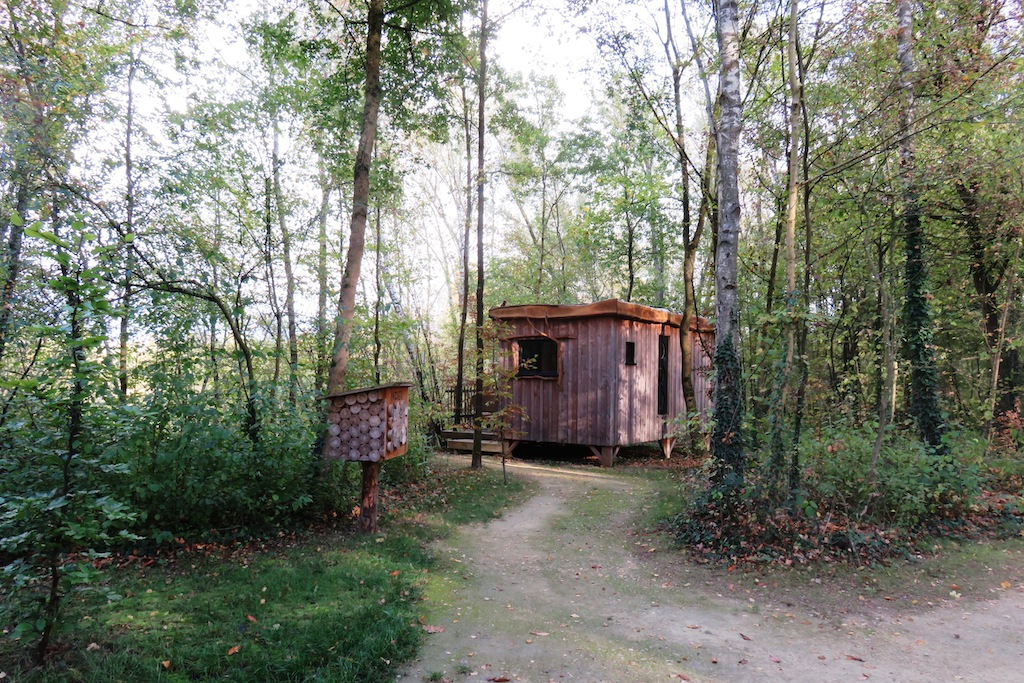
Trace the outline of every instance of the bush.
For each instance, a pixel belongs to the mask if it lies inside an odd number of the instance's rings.
[[[817,500],[821,509],[834,510],[847,516],[873,524],[913,529],[934,520],[955,518],[961,515],[977,495],[980,487],[979,466],[984,447],[984,443],[961,433],[951,436],[949,453],[941,455],[929,451],[909,429],[895,429],[889,434],[878,461],[876,478],[871,478],[870,463],[878,426],[866,422],[863,426],[823,430],[807,436],[801,444],[801,461],[804,468],[803,478],[808,497]]]
[[[148,395],[148,403],[137,410],[138,417],[124,432],[107,454],[110,461],[124,463],[131,469],[122,495],[139,511],[145,523],[139,530],[151,536],[231,528],[261,528],[307,517],[329,515],[340,502],[339,491],[351,490],[353,478],[338,465],[323,462],[316,446],[319,414],[306,414],[287,403],[260,402],[260,439],[254,443],[245,432],[245,405],[240,395],[225,401],[225,394],[193,394],[179,389],[184,382],[174,382]],[[305,402],[319,408],[314,397]]]
[[[803,491],[791,492],[790,500],[780,505],[769,496],[754,467],[744,482],[735,479],[710,487],[700,494],[691,509],[676,520],[679,540],[700,555],[732,561],[797,563],[821,560],[851,560],[857,562],[880,562],[902,553],[914,532],[959,522],[980,495],[979,467],[984,453],[984,442],[962,434],[953,436],[946,454],[936,454],[923,446],[911,430],[893,430],[881,452],[875,477],[871,476],[870,468],[877,427],[868,424],[844,429],[826,429],[807,436],[801,445]]]
[[[775,506],[771,504],[764,489],[757,486],[733,486],[711,487],[699,498],[688,512],[677,519],[678,540],[689,547],[697,555],[720,561],[777,564],[801,564],[820,561],[848,561],[858,564],[884,563],[891,558],[903,554],[903,549],[895,534],[851,523],[847,518],[819,514],[818,506],[812,500],[800,499],[787,506]]]

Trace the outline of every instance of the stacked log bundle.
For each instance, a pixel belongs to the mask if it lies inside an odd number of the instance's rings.
[[[375,463],[404,454],[408,448],[408,394],[409,384],[390,384],[351,391],[324,397],[329,400],[328,417],[328,435],[324,450],[326,458]]]

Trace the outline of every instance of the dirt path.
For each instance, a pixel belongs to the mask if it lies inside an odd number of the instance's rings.
[[[760,584],[685,562],[675,553],[661,552],[633,527],[633,513],[654,493],[641,478],[592,469],[557,469],[516,464],[511,476],[534,478],[541,486],[536,496],[498,521],[465,529],[438,550],[446,566],[432,591],[430,625],[445,630],[429,635],[420,658],[398,681],[412,683],[426,680],[621,683],[680,680],[703,681],[942,681],[1003,682],[1024,680],[1024,595],[1018,586],[972,598],[899,611],[880,597],[860,610],[836,610],[790,592],[757,589]],[[810,577],[811,593],[824,590]]]

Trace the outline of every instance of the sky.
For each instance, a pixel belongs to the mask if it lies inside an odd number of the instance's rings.
[[[491,13],[500,25],[494,41],[495,60],[506,68],[527,75],[532,71],[555,76],[564,95],[565,115],[572,120],[585,114],[591,102],[596,75],[588,71],[598,57],[592,37],[583,33],[555,8],[540,12],[537,5],[525,8],[520,0],[497,0]],[[564,9],[565,2],[555,3],[560,9]]]

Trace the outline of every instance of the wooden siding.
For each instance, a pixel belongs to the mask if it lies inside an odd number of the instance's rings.
[[[675,326],[629,321],[619,321],[619,355],[617,369],[620,379],[617,413],[617,442],[607,445],[628,445],[658,440],[667,435],[666,421],[672,421],[681,412],[684,405],[680,373],[681,361],[679,328]],[[664,415],[658,414],[659,368],[659,338],[662,334],[668,338],[667,360],[668,364],[667,383],[667,409]],[[636,344],[636,365],[628,366],[624,363],[625,344],[628,340]]]
[[[716,339],[714,329],[705,323],[700,325],[692,325],[691,329],[695,332],[691,368],[691,375],[694,387],[696,410],[703,420],[710,419],[713,406],[713,383],[714,377],[712,361]]]

